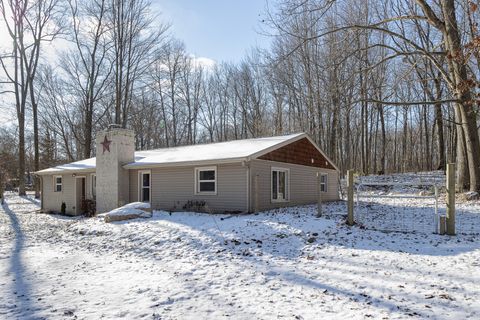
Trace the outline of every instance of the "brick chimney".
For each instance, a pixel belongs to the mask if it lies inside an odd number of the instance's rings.
[[[103,213],[124,205],[129,202],[129,175],[128,170],[124,169],[123,165],[134,162],[134,154],[135,150],[134,141],[134,133],[132,130],[124,129],[116,125],[110,125],[108,129],[98,132],[96,138],[96,209],[97,213]]]

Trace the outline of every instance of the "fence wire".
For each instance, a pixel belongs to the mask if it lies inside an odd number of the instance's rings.
[[[355,218],[356,222],[368,229],[383,231],[426,233],[434,233],[436,220],[435,217],[435,199],[430,198],[424,199],[417,198],[413,199],[407,198],[387,198],[377,197],[373,198],[364,194],[357,203],[355,209]],[[445,207],[439,205],[438,212],[441,215],[445,215],[446,211]]]
[[[354,213],[356,222],[366,228],[381,231],[425,233],[434,233],[438,222],[435,216],[435,185],[438,189],[438,216],[446,216],[445,189],[445,176],[440,173],[412,174],[406,174],[395,176],[378,176],[360,177],[357,181],[355,188],[355,202]],[[469,202],[456,202],[456,233],[467,235],[480,235],[480,207]],[[357,201],[357,195],[360,196]]]
[[[472,206],[467,203],[457,203],[456,208],[456,220],[455,218],[456,226],[456,234],[473,235],[480,235],[480,211],[477,210]]]

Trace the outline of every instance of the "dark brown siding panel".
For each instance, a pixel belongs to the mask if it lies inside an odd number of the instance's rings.
[[[264,155],[259,157],[259,159],[273,161],[296,164],[320,168],[331,169],[335,170],[335,167],[319,152],[315,146],[311,144],[307,138],[304,138],[297,141],[275,150]]]

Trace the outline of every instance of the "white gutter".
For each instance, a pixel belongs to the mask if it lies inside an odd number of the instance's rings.
[[[32,173],[39,176],[46,175],[64,174],[75,173],[84,173],[95,172],[96,168],[94,166],[93,168],[81,169],[54,169],[50,170],[48,169],[42,170],[35,172]]]
[[[136,162],[123,165],[123,168],[128,169],[138,169],[157,168],[172,167],[191,166],[206,165],[223,164],[236,163],[245,161],[248,158],[242,157],[240,158],[235,158],[216,160],[215,159],[209,160],[203,160],[189,161],[177,162],[155,163],[146,163]]]
[[[243,163],[241,164],[246,166],[246,202],[247,206],[246,207],[246,211],[247,213],[250,212],[250,161],[246,161],[248,162],[241,162]]]

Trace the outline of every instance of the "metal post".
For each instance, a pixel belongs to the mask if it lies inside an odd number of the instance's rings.
[[[352,170],[348,170],[347,173],[347,205],[348,209],[347,216],[347,224],[351,226],[354,224],[353,207],[354,202],[353,181],[353,175],[354,171]]]
[[[321,175],[318,171],[317,174],[317,187],[318,193],[317,198],[317,217],[321,217],[322,215],[322,209],[321,186]]]
[[[259,212],[259,204],[258,187],[258,175],[255,175],[254,178],[254,202],[255,200],[254,208],[254,212]]]
[[[447,191],[446,200],[446,231],[447,235],[455,235],[455,163],[447,163],[446,180]]]

